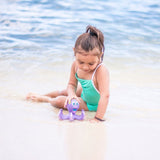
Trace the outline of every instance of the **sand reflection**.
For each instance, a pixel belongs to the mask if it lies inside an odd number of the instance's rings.
[[[92,124],[89,122],[84,122],[82,123],[77,123],[71,124],[66,126],[65,135],[66,141],[65,145],[66,153],[66,159],[71,160],[90,160],[88,159],[97,160],[101,160],[105,159],[105,154],[107,150],[107,128],[105,125],[105,123],[97,124]]]

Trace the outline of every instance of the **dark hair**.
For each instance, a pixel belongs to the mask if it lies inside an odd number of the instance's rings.
[[[105,50],[104,43],[104,37],[102,32],[96,28],[90,25],[88,27],[87,25],[86,32],[80,35],[77,39],[75,45],[75,53],[76,51],[76,50],[81,49],[86,50],[84,51],[88,52],[94,49],[94,48],[98,48],[101,54],[102,53],[103,53],[101,59],[102,60],[103,60],[104,50]]]

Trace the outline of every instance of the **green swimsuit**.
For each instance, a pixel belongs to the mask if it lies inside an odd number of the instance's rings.
[[[91,80],[89,80],[78,78],[77,72],[75,75],[76,78],[80,83],[82,87],[82,90],[81,97],[86,103],[89,111],[97,111],[98,103],[100,98],[100,94],[98,90],[96,88],[93,81],[93,78],[97,69],[103,64],[101,62],[96,68],[93,73]]]

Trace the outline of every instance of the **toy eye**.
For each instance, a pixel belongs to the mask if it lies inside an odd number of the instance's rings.
[[[75,104],[78,105],[78,103]]]
[[[75,105],[75,101],[74,103],[71,105]]]

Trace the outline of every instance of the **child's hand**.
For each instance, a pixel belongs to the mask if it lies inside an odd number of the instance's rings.
[[[68,102],[69,103],[70,103],[72,99],[76,99],[79,103],[79,100],[77,96],[68,96],[66,99],[65,103],[64,104],[64,108],[66,108]]]
[[[104,122],[105,120],[95,117],[96,118],[94,118],[90,120],[88,120],[92,123],[100,122]]]
[[[99,123],[100,121],[94,118],[89,120],[91,123]]]

